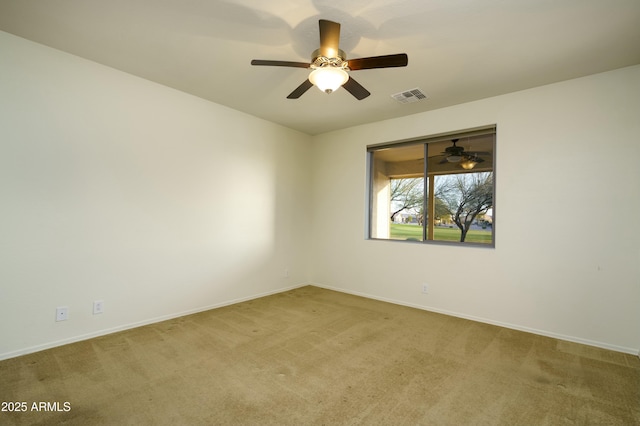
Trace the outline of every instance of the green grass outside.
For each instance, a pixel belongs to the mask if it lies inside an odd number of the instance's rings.
[[[417,225],[405,224],[391,224],[390,235],[390,239],[409,240],[422,240],[422,227]],[[434,227],[434,240],[439,241],[454,241],[458,242],[460,238],[460,231],[455,225],[453,228],[443,227]],[[492,234],[491,230],[470,230],[467,234],[465,242],[482,243],[490,244],[492,241]]]

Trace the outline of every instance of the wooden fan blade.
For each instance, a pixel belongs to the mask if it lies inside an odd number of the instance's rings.
[[[370,92],[368,91],[361,85],[356,81],[352,78],[350,76],[346,83],[342,86],[357,99],[361,100],[369,96]]]
[[[396,54],[354,59],[348,60],[348,67],[352,70],[372,69],[376,68],[399,67],[407,66],[408,62],[408,55],[403,53],[401,54]]]
[[[307,79],[299,86],[292,92],[286,97],[289,99],[297,99],[313,86],[313,83]]]
[[[259,60],[255,59],[251,61],[251,65],[266,66],[274,66],[289,67],[310,68],[310,63],[296,62],[285,61],[265,60]]]
[[[328,58],[333,58],[338,57],[340,34],[340,24],[332,21],[324,20],[319,20],[320,44],[319,54]]]

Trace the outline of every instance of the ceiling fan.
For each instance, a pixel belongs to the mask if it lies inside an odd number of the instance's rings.
[[[440,154],[445,156],[438,164],[451,163],[460,163],[463,168],[468,170],[473,168],[478,163],[486,161],[479,156],[492,155],[488,152],[474,151],[465,151],[464,147],[457,146],[456,144],[460,139],[451,139],[452,146],[445,148],[445,151]]]
[[[408,57],[405,53],[347,60],[345,52],[339,49],[340,31],[340,23],[325,20],[319,20],[320,48],[314,51],[311,56],[311,63],[270,60],[261,60],[255,59],[251,61],[252,65],[292,67],[312,69],[307,79],[286,97],[290,99],[297,99],[314,85],[326,93],[331,93],[342,86],[357,99],[361,100],[369,96],[370,92],[357,82],[349,75],[349,71],[354,71],[368,69],[406,66],[408,62]]]

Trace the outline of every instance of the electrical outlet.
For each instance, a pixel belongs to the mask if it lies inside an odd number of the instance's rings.
[[[289,278],[289,268],[285,268],[284,271],[284,278]]]
[[[101,300],[97,300],[93,302],[93,313],[94,315],[103,313],[104,306],[104,302]]]
[[[424,283],[422,285],[422,292],[423,294],[427,294],[428,292],[428,284]]]
[[[56,310],[56,321],[64,321],[68,320],[68,307],[57,307]]]

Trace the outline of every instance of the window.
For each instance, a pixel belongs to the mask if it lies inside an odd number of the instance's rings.
[[[492,127],[391,144],[371,146],[367,147],[369,173],[368,238],[375,239],[433,242],[442,242],[494,246],[495,210],[494,195],[495,127]]]

